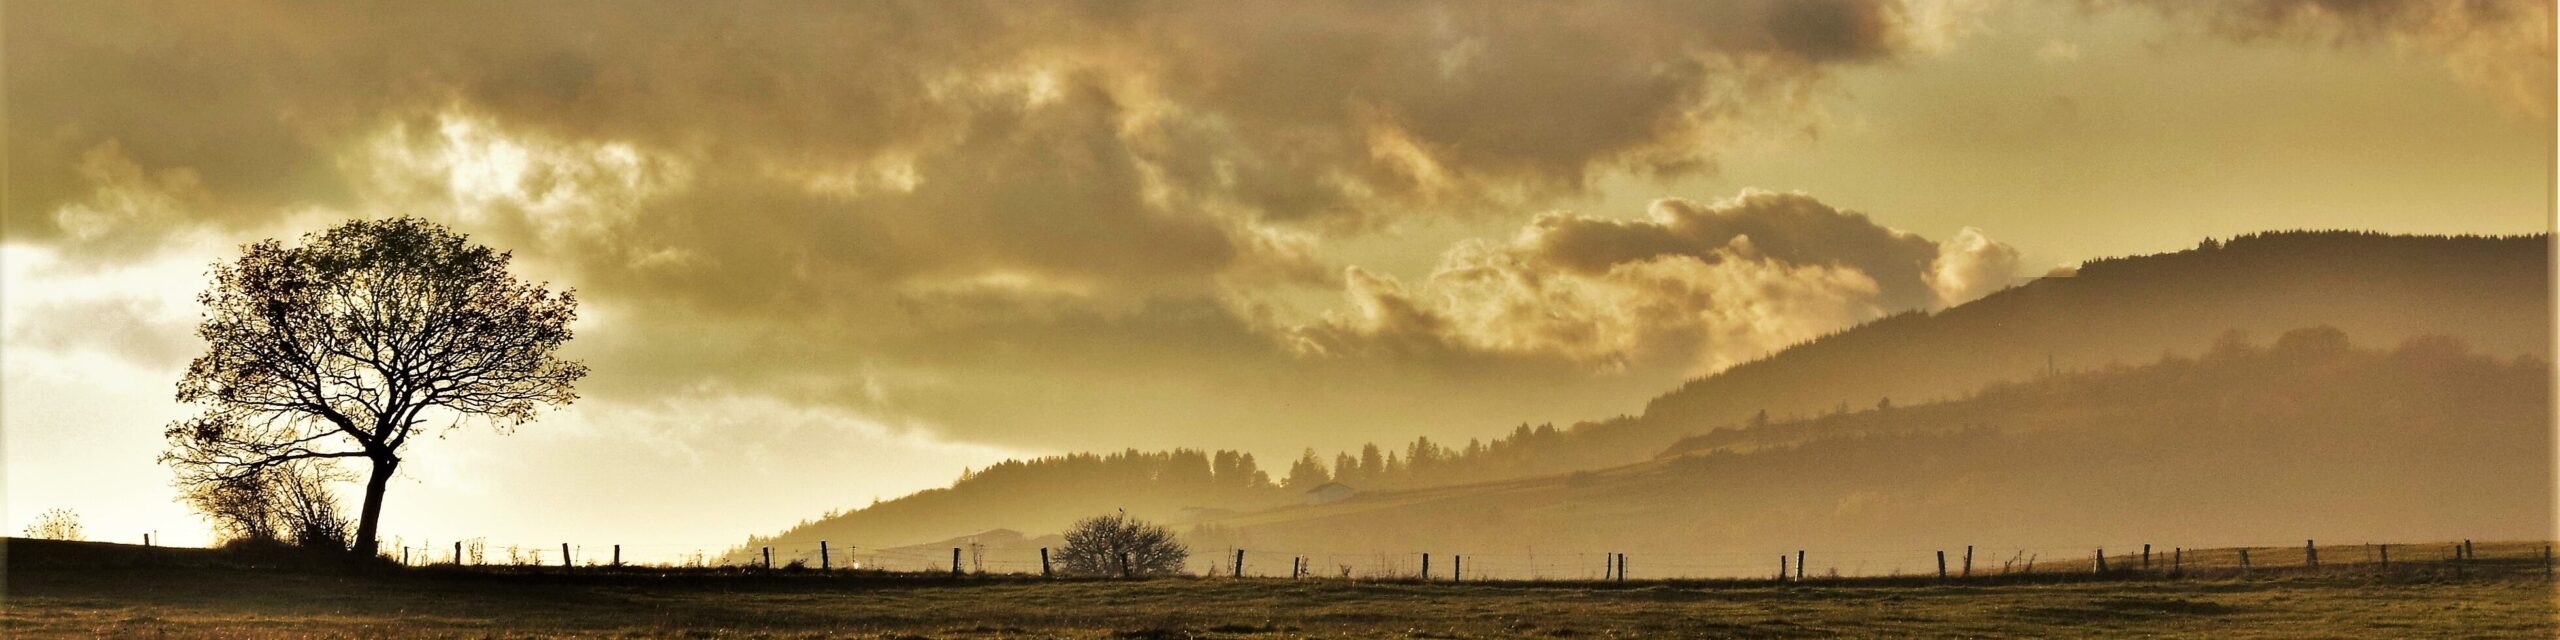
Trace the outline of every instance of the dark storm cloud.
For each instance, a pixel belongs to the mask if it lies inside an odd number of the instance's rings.
[[[578,348],[599,367],[595,388],[641,395],[688,380],[751,377],[875,407],[924,407],[916,417],[971,431],[1073,415],[1004,409],[1026,380],[1043,380],[1098,406],[1082,426],[1161,430],[1147,406],[1186,406],[1200,382],[1269,383],[1196,371],[1257,368],[1292,359],[1265,298],[1272,287],[1332,287],[1323,242],[1417,217],[1490,215],[1586,192],[1608,175],[1676,177],[1710,171],[1727,140],[1819,125],[1808,105],[1837,67],[1889,60],[1926,35],[1898,1],[1739,1],[1546,4],[1285,2],[1223,3],[33,3],[12,5],[8,28],[10,239],[55,244],[69,256],[132,256],[184,230],[257,236],[335,216],[426,214],[515,252],[591,301],[597,320]],[[1117,403],[1110,375],[1157,381]],[[1548,356],[1469,355],[1530,367]]]
[[[2552,115],[2555,71],[2552,3],[2542,0],[2232,0],[2216,2],[2188,2],[2173,0],[2090,0],[2093,6],[2139,5],[2227,37],[2249,41],[2289,41],[2341,46],[2387,45],[2440,59],[2455,76],[2484,90],[2511,107],[2545,117]]]

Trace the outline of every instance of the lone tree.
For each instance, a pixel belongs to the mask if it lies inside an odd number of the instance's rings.
[[[436,223],[410,218],[350,222],[303,237],[299,247],[268,240],[244,246],[237,261],[214,265],[211,287],[199,296],[204,315],[197,332],[209,346],[178,383],[177,400],[205,407],[201,415],[169,425],[164,460],[175,468],[182,484],[197,487],[234,483],[301,461],[360,458],[371,465],[351,551],[358,556],[374,556],[384,490],[401,461],[401,447],[434,420],[451,427],[480,420],[504,433],[531,419],[539,407],[573,402],[573,383],[588,372],[583,364],[556,358],[577,310],[573,291],[552,292],[542,283],[521,282],[507,271],[512,254],[494,251]]]
[[[1071,525],[1064,535],[1065,541],[1061,561],[1066,572],[1071,575],[1100,576],[1123,576],[1124,569],[1130,575],[1176,575],[1183,572],[1188,550],[1168,528],[1130,517],[1122,513],[1085,518]]]

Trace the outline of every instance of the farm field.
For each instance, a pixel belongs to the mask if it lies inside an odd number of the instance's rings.
[[[1173,578],[1129,582],[797,572],[534,571],[437,567],[351,574],[184,563],[71,566],[50,563],[15,544],[0,612],[0,634],[12,637],[603,637],[1164,638],[1841,637],[1884,636],[2047,637],[2055,635],[2223,637],[2551,637],[2560,633],[2553,584],[2537,564],[2476,565],[2458,576],[2441,566],[2223,572],[2173,579],[2160,574],[2053,574],[1944,583],[1922,578],[1844,579],[1789,583],[1761,580],[1431,584],[1377,581]]]

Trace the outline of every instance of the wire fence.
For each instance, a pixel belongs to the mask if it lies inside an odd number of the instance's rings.
[[[2213,574],[2264,569],[2427,568],[2450,570],[2553,570],[2552,543],[2545,541],[2321,544],[2309,539],[2298,545],[2266,545],[2196,549],[2162,545],[1909,549],[1796,549],[1743,552],[1645,551],[1541,551],[1533,548],[1487,553],[1408,551],[1357,552],[1251,547],[1192,548],[1183,570],[1192,575],[1224,577],[1464,581],[1576,581],[1921,577],[1964,578],[2050,574],[2130,572]],[[778,570],[831,570],[927,574],[1041,575],[1062,574],[1064,562],[1050,556],[1063,550],[1015,545],[908,546],[877,548],[827,541],[774,542],[753,545],[522,543],[495,545],[477,538],[450,542],[393,540],[383,551],[395,561],[413,566],[631,567]]]

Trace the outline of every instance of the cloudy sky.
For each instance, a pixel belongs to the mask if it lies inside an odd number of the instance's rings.
[[[1944,307],[2087,258],[2184,248],[2205,237],[2293,227],[2480,234],[2548,231],[2554,129],[2552,15],[2547,1],[1766,1],[1637,3],[510,3],[10,2],[5,6],[7,161],[0,290],[7,530],[52,507],[78,509],[95,538],[203,542],[205,525],[178,505],[158,455],[177,377],[201,346],[191,334],[207,267],[257,238],[291,238],[348,218],[421,215],[515,254],[520,274],[577,290],[585,306],[569,354],[594,367],[578,402],[506,437],[469,427],[415,445],[387,501],[386,536],[632,544],[636,550],[716,547],[820,513],[947,482],[963,468],[1011,456],[1091,449],[1223,446],[1276,456],[1426,435],[1449,441],[1624,413],[1682,380],[1887,313]]]

